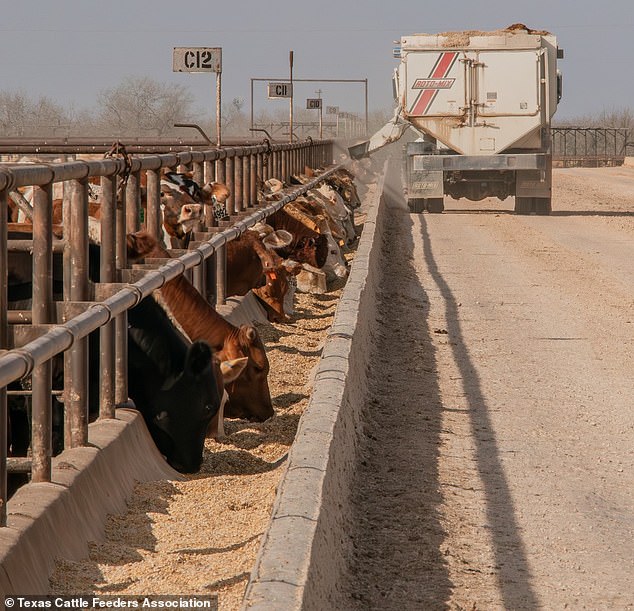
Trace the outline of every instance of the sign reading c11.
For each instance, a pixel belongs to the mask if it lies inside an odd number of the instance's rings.
[[[213,72],[218,73],[222,72],[222,48],[195,47],[191,48],[187,47],[175,47],[173,50],[173,72]]]
[[[289,82],[268,82],[268,98],[288,98],[292,97],[292,84]]]

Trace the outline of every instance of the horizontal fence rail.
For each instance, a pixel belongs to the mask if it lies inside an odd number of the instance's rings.
[[[0,165],[0,427],[0,526],[6,526],[7,472],[31,472],[32,482],[46,482],[51,480],[52,426],[52,390],[52,358],[64,352],[64,448],[86,446],[88,437],[88,392],[99,392],[99,418],[114,418],[115,408],[127,403],[127,311],[167,282],[188,271],[194,271],[194,286],[215,306],[225,301],[225,245],[305,192],[319,184],[340,166],[332,167],[309,182],[285,193],[279,202],[259,204],[257,200],[257,181],[275,178],[285,181],[308,166],[315,168],[332,165],[333,143],[327,140],[282,144],[265,144],[133,157],[124,157],[34,165]],[[197,183],[225,182],[232,192],[225,205],[231,221],[216,223],[211,206],[205,206],[204,218],[196,233],[207,238],[191,244],[188,251],[155,269],[129,269],[126,257],[126,234],[139,229],[141,206],[141,175],[147,184],[146,228],[157,240],[161,234],[160,177],[163,168],[191,170]],[[23,390],[7,390],[8,385],[31,376],[31,459],[7,457],[7,403],[9,395],[25,395]],[[30,311],[8,311],[8,253],[32,250],[32,305]],[[32,215],[33,240],[8,240],[8,201],[12,190],[33,186]],[[91,282],[89,275],[89,245],[88,228],[89,178],[100,177],[102,192],[99,282]],[[88,389],[88,334],[100,329],[100,389]],[[63,236],[52,223],[54,193],[60,182],[63,186]],[[56,252],[63,256],[63,301],[55,300],[53,283]]]

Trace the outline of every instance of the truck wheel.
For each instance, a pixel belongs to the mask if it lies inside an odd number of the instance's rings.
[[[429,198],[425,201],[427,202],[426,206],[428,213],[442,213],[444,210],[444,198]]]
[[[533,198],[525,197],[521,197],[515,196],[515,206],[514,210],[516,214],[532,214],[534,202]]]
[[[551,203],[551,198],[534,198],[535,212],[538,215],[550,215],[552,210]]]
[[[408,201],[408,207],[410,212],[413,213],[419,214],[423,212],[425,208],[425,200],[422,198],[409,198]]]

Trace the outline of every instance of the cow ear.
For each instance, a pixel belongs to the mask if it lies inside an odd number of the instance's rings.
[[[202,376],[211,367],[212,352],[210,347],[205,341],[196,341],[189,346],[185,361],[185,371],[189,372],[192,376],[197,377]]]
[[[240,330],[242,335],[246,340],[247,344],[253,344],[256,340],[258,336],[257,332],[253,326],[241,325]]]
[[[288,246],[292,243],[293,239],[293,235],[289,232],[285,230],[276,230],[267,235],[261,239],[265,246],[270,249],[279,249],[284,248]]]
[[[261,239],[273,233],[274,232],[273,227],[261,221],[251,227],[251,230],[256,231]]]
[[[248,356],[220,362],[220,367],[223,378],[223,381],[225,385],[230,383],[237,379],[247,366],[248,360]]]

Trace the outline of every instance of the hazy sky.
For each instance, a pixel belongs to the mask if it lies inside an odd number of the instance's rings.
[[[172,55],[174,46],[223,47],[223,101],[244,97],[246,113],[250,111],[251,78],[288,78],[289,50],[293,49],[295,78],[334,79],[369,79],[369,109],[392,108],[391,74],[397,62],[392,57],[393,41],[405,34],[469,29],[490,30],[521,22],[535,29],[545,29],[555,34],[566,55],[559,65],[564,77],[564,96],[557,115],[560,119],[633,105],[634,95],[634,0],[463,0],[445,1],[403,0],[356,2],[326,0],[310,2],[282,0],[238,1],[187,0],[183,2],[156,0],[0,0],[0,91],[23,91],[33,97],[46,96],[75,110],[94,107],[99,90],[116,86],[127,76],[147,76],[160,82],[186,85],[196,97],[196,106],[214,113],[215,77],[210,74],[172,73]],[[341,111],[362,112],[364,107],[363,85],[296,84],[295,94],[300,98],[316,97],[320,87],[326,105],[338,105]],[[286,100],[267,100],[265,83],[255,83],[254,107],[287,108]]]

